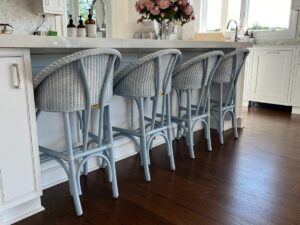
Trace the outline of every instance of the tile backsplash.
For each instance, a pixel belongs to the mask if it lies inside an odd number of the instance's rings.
[[[0,0],[0,23],[7,23],[11,24],[14,28],[14,34],[24,35],[28,34],[32,34],[36,28],[42,21],[42,16],[35,14],[33,10],[33,6],[34,0]],[[55,29],[55,17],[52,15],[46,15],[45,24],[39,29],[43,32],[47,32],[51,29]]]

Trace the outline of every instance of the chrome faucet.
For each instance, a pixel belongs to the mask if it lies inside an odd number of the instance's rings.
[[[229,20],[228,24],[227,25],[227,29],[229,29],[229,27],[232,22],[235,23],[235,27],[236,25],[235,30],[235,42],[239,41],[238,40],[238,24],[236,20]]]
[[[100,1],[102,5],[103,21],[102,26],[101,24],[101,28],[99,25],[98,20],[96,20],[97,26],[97,33],[100,32],[102,33],[102,37],[105,38],[107,37],[107,16],[106,12],[107,8],[104,0],[100,0]],[[97,1],[98,0],[93,0],[93,1],[91,5],[91,12],[93,12],[93,10],[94,6]]]

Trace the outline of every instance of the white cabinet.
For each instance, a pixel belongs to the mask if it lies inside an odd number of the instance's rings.
[[[40,183],[39,157],[37,139],[33,92],[30,64],[30,58],[29,51],[23,50],[1,49],[0,52],[0,103],[1,107],[0,126],[0,218],[2,217],[2,223],[6,224],[11,223],[41,210],[40,199],[41,192]]]
[[[275,48],[265,49],[261,49],[257,48],[252,50],[252,60],[251,79],[250,100],[259,102],[277,104],[286,105],[290,105],[290,101],[291,83],[293,68],[293,63],[294,49],[279,49]]]
[[[65,13],[65,9],[66,5],[65,0],[36,0],[34,1],[35,7],[35,11],[36,13],[47,14],[52,14],[61,15]]]
[[[292,105],[295,106],[300,107],[300,64],[297,64],[295,70],[295,78],[293,87],[292,98]]]
[[[300,0],[293,0],[292,5],[292,9],[295,10],[300,10]]]
[[[292,91],[292,96],[291,101],[293,108],[293,113],[295,113],[300,114],[300,48],[298,48],[297,55],[297,57],[295,69],[293,82]]]

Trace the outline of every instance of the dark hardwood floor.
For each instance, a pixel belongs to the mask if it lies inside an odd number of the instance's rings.
[[[151,168],[152,182],[147,184],[144,180],[143,171],[137,156],[118,162],[117,167],[120,195],[118,201],[111,198],[111,187],[102,171],[95,171],[82,180],[83,194],[82,203],[85,214],[81,217],[76,217],[73,202],[70,196],[67,182],[44,191],[42,202],[46,210],[16,224],[19,225],[38,225],[42,224],[65,225],[69,224],[92,225],[100,224],[107,225],[167,225],[171,224],[192,225],[290,225],[300,224],[300,117],[291,115],[287,112],[279,112],[266,109],[251,108],[247,114],[246,128],[240,131],[240,139],[234,140],[231,131],[225,132],[225,145],[218,144],[217,133],[213,131],[213,152],[207,152],[206,143],[201,132],[195,133],[196,160],[190,160],[187,149],[183,140],[173,142],[176,162],[176,172],[170,172],[165,146],[155,148],[151,153]]]

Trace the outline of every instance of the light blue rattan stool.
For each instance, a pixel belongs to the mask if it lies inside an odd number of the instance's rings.
[[[220,64],[216,72],[215,76],[213,80],[213,86],[214,90],[218,90],[219,95],[216,99],[212,99],[211,104],[211,114],[216,118],[217,122],[217,128],[219,135],[220,143],[223,144],[224,142],[223,134],[224,128],[224,122],[226,114],[230,113],[232,120],[232,126],[234,130],[234,134],[235,138],[238,138],[237,124],[236,111],[236,87],[241,70],[250,51],[247,49],[240,49],[225,55]]]
[[[174,70],[173,77],[172,88],[174,88],[177,94],[178,106],[178,112],[177,116],[172,116],[172,122],[177,123],[177,138],[181,137],[182,133],[186,138],[190,153],[190,158],[195,158],[193,147],[193,134],[194,126],[199,122],[201,122],[205,131],[205,136],[207,140],[208,148],[211,152],[212,151],[210,129],[210,89],[212,80],[216,70],[224,54],[222,51],[214,51],[212,52],[206,53],[191,59],[184,63]],[[196,104],[192,104],[193,91],[196,96]],[[186,103],[184,107],[184,94],[186,94]]]
[[[145,177],[146,181],[151,181],[149,169],[150,160],[149,154],[154,138],[161,135],[165,140],[168,148],[168,155],[170,160],[171,170],[175,170],[175,166],[172,147],[171,126],[170,97],[172,74],[174,68],[181,58],[181,52],[175,49],[169,49],[156,52],[148,55],[129,65],[116,76],[114,80],[114,94],[121,96],[126,96],[134,99],[137,104],[139,113],[139,128],[135,130],[124,129],[115,127],[112,129],[117,133],[113,137],[122,136],[126,136],[135,142],[139,149],[142,163],[144,167]],[[145,116],[144,101],[150,98],[152,107],[151,116]]]
[[[79,196],[81,195],[80,176],[84,166],[84,173],[87,174],[87,168],[86,164],[89,159],[94,157],[101,158],[107,165],[109,181],[112,182],[113,195],[114,199],[118,197],[118,190],[115,165],[114,157],[112,149],[113,141],[110,117],[110,108],[109,104],[112,96],[113,77],[114,71],[119,66],[121,55],[118,51],[111,49],[92,49],[75,53],[67,56],[54,62],[39,73],[34,79],[36,107],[39,111],[50,112],[59,112],[63,114],[67,149],[63,151],[56,151],[40,146],[40,152],[45,155],[57,161],[64,169],[68,176],[71,194],[73,197],[76,209],[77,215],[83,214]],[[82,130],[82,136],[83,142],[81,146],[73,147],[72,133],[70,125],[70,114],[79,114]],[[92,108],[99,111],[99,132],[97,136],[93,135],[94,139],[89,139],[89,126]],[[89,142],[98,143],[89,149]]]

